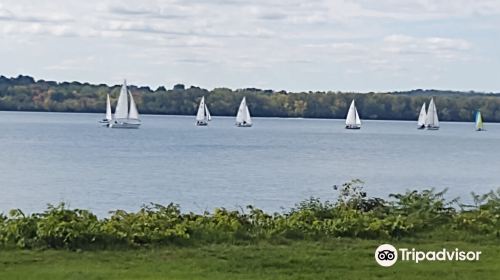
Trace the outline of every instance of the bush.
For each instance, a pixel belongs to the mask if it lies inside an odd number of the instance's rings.
[[[444,197],[445,191],[437,192],[433,189],[421,191],[408,191],[403,194],[392,194],[389,201],[378,198],[369,198],[363,190],[362,181],[355,180],[333,188],[339,192],[336,202],[322,201],[317,198],[310,198],[299,203],[288,212],[269,214],[260,209],[247,205],[248,213],[219,208],[212,213],[206,212],[202,214],[190,213],[182,214],[178,205],[172,204],[165,206],[154,204],[143,206],[137,213],[131,213],[121,210],[114,211],[109,218],[99,219],[88,210],[68,209],[63,203],[56,206],[49,205],[45,212],[26,215],[19,209],[10,211],[8,215],[0,215],[0,244],[7,247],[30,248],[63,248],[70,249],[107,248],[116,246],[135,247],[171,244],[257,242],[262,240],[277,241],[304,239],[322,239],[344,237],[363,238],[367,239],[412,238],[420,235],[441,236],[445,238],[466,239],[472,235],[480,239],[491,239],[498,240],[500,236],[500,190],[483,195],[473,194],[474,205],[459,204],[457,199],[447,201]]]

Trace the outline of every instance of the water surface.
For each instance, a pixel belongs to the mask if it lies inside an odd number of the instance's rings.
[[[234,209],[252,204],[270,211],[281,211],[310,196],[332,199],[336,196],[331,186],[357,178],[364,180],[368,194],[380,196],[415,188],[449,188],[449,196],[469,197],[471,191],[484,192],[500,187],[499,157],[500,125],[486,123],[487,132],[475,132],[472,123],[441,123],[440,131],[418,131],[415,122],[393,121],[363,121],[363,129],[356,131],[343,129],[343,120],[255,118],[253,128],[236,128],[233,118],[215,117],[208,127],[195,127],[194,117],[143,115],[143,125],[138,131],[101,128],[96,121],[102,118],[102,114],[0,112],[0,189],[0,212],[17,207],[30,212],[43,210],[47,203],[67,202],[70,206],[89,209],[101,215],[115,209],[136,210],[144,203],[179,203],[184,211],[203,211],[222,206]]]

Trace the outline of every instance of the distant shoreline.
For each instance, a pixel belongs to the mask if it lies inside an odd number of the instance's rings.
[[[104,115],[104,112],[84,112],[62,111],[40,111],[18,110],[0,110],[0,113],[6,112],[33,113],[42,113],[65,114],[89,114]],[[254,116],[251,118],[263,119],[261,118],[270,119],[304,120],[323,120],[327,121],[329,120],[344,121],[346,118],[332,118],[310,117],[287,117],[265,116]],[[143,113],[140,115],[155,116],[190,117],[194,118],[196,115],[184,114],[167,114]],[[416,120],[400,119],[362,119],[362,121],[376,121],[399,122],[416,122]],[[473,120],[465,121],[455,121],[441,121],[444,123],[473,123]],[[236,116],[230,115],[213,115],[214,118],[233,118]],[[500,121],[488,122],[491,123],[500,123]]]
[[[500,122],[500,114],[496,113],[500,106],[500,94],[487,93],[416,89],[411,91],[358,93],[352,92],[292,92],[253,88],[238,89],[220,88],[209,90],[194,86],[187,87],[182,84],[176,84],[171,89],[161,86],[154,90],[149,87],[128,86],[136,102],[140,114],[165,115],[195,115],[200,99],[204,96],[211,113],[215,116],[235,116],[239,103],[243,97],[247,97],[247,103],[252,117],[304,118],[313,119],[345,119],[350,102],[355,99],[357,109],[362,120],[391,120],[416,121],[423,103],[428,103],[433,96],[440,121],[465,122],[473,121],[475,111],[480,110],[485,122]],[[110,95],[113,111],[121,86],[95,85],[77,82],[59,82],[36,80],[29,76],[19,76],[15,78],[0,77],[0,111],[60,112],[71,113],[105,113],[106,95]]]

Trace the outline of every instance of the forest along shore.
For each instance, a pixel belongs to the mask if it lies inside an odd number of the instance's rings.
[[[490,122],[500,122],[500,114],[495,114],[495,110],[500,106],[500,95],[491,93],[466,92],[431,90],[416,90],[400,92],[361,93],[345,92],[291,92],[252,88],[241,89],[217,88],[209,90],[194,86],[187,87],[179,83],[168,89],[163,86],[157,88],[130,86],[130,90],[142,114],[194,115],[203,95],[214,116],[234,116],[239,103],[244,96],[246,96],[252,116],[261,117],[284,117],[329,118],[343,119],[351,102],[354,97],[362,119],[409,120],[416,120],[422,103],[428,101],[429,97],[435,97],[436,106],[440,108],[439,119],[443,121],[474,121],[474,111],[480,110],[485,121]],[[29,76],[20,76],[13,78],[0,77],[0,110],[13,111],[87,112],[103,113],[106,107],[106,95],[110,94],[112,104],[116,103],[120,89],[120,85],[109,86],[104,84],[95,85],[77,82],[60,82],[37,80]]]

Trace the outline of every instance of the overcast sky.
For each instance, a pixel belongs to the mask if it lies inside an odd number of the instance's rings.
[[[8,76],[31,75],[38,79],[116,84],[126,77],[132,84],[170,87],[176,83],[212,88],[224,86],[234,88],[255,87],[279,90],[329,90],[376,91],[427,88],[488,91],[500,92],[500,1],[496,0],[276,0],[145,0],[138,1],[54,0],[0,0],[0,74]]]

